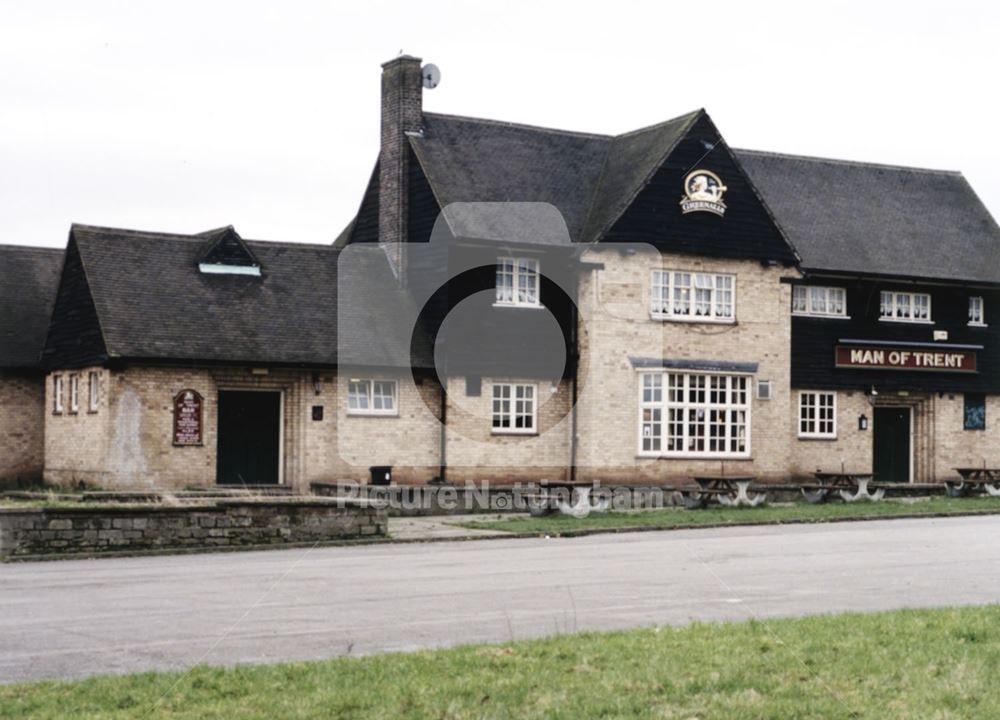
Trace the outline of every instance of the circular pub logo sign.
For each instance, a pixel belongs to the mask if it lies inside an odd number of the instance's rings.
[[[724,215],[726,206],[722,198],[727,188],[716,174],[708,170],[698,169],[688,174],[684,180],[684,195],[679,203],[683,214],[694,212],[710,212],[720,216]]]

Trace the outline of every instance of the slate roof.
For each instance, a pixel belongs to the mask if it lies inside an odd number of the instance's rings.
[[[63,260],[64,251],[60,249],[0,245],[0,368],[30,368],[38,366],[50,319]]]
[[[961,173],[778,154],[746,150],[732,150],[801,257],[803,269],[809,270],[993,283],[1000,283],[1000,228]]]
[[[407,327],[395,327],[404,321],[407,300],[393,279],[384,255],[379,247],[354,248],[349,272],[339,270],[339,250],[326,246],[241,240],[261,264],[262,276],[204,274],[197,269],[207,244],[218,241],[216,233],[197,236],[74,225],[70,237],[77,246],[110,358],[188,360],[291,365],[327,365],[355,363],[410,368]],[[351,306],[338,308],[338,282],[350,285]],[[412,365],[428,367],[430,355],[425,344]]]
[[[424,112],[423,134],[408,139],[441,208],[457,202],[543,202],[552,204],[563,214],[571,242],[593,242],[627,207],[630,202],[688,128],[704,112],[700,110],[651,127],[618,136],[581,133],[494,121]],[[535,242],[552,243],[554,234],[547,233]]]

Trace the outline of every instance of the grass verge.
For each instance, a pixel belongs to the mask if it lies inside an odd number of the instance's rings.
[[[0,687],[0,718],[98,718],[243,719],[350,718],[354,719],[463,718],[586,720],[593,718],[702,718],[744,720],[764,718],[833,719],[994,719],[1000,716],[1000,695],[995,676],[1000,663],[1000,606],[974,608],[891,612],[868,615],[846,615],[735,624],[699,624],[609,633],[589,633],[505,644],[317,662],[227,669],[200,667],[186,673],[149,673],[65,683],[43,683]]]
[[[962,498],[935,497],[916,502],[890,501],[848,503],[834,502],[818,505],[803,503],[752,508],[732,508],[714,507],[691,511],[675,507],[648,511],[595,513],[580,519],[558,514],[541,517],[518,517],[492,521],[473,521],[462,523],[463,527],[520,533],[533,533],[554,535],[593,530],[661,529],[692,528],[704,526],[773,524],[797,522],[818,522],[867,518],[890,518],[895,516],[967,514],[972,513],[1000,513],[1000,498],[985,496]]]

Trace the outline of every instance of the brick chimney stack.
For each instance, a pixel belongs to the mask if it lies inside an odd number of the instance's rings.
[[[405,283],[407,228],[408,184],[408,162],[409,148],[406,134],[419,132],[422,128],[422,89],[421,58],[402,55],[382,64],[381,97],[381,134],[379,192],[379,241],[400,281]]]

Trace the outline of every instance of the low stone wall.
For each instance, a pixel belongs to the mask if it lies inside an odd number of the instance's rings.
[[[317,543],[346,539],[385,536],[387,532],[386,510],[381,503],[366,500],[300,499],[251,499],[223,499],[211,503],[183,506],[144,505],[95,507],[91,506],[18,509],[10,508],[0,509],[0,560],[25,559],[55,555],[92,555],[104,553],[139,553],[162,550],[230,549]]]

